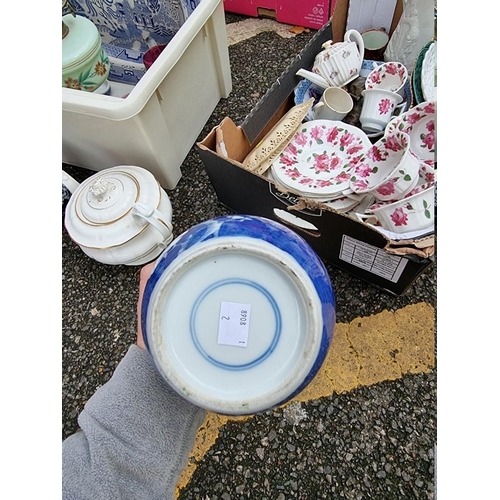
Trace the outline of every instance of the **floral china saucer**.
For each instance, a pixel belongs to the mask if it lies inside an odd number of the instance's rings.
[[[390,121],[386,128],[385,136],[392,134],[397,131],[404,132],[410,136],[410,150],[417,158],[429,166],[435,168],[436,158],[435,159],[436,149],[435,125],[436,103],[424,101]]]
[[[371,146],[370,140],[362,130],[339,121],[325,120],[313,120],[303,124],[294,135],[291,141],[275,161],[271,167],[274,177],[283,184],[305,195],[320,196],[327,197],[348,189],[352,169],[357,165],[363,153],[367,151]]]

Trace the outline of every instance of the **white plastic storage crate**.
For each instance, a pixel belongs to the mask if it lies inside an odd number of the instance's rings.
[[[95,94],[62,87],[62,162],[96,171],[121,164],[128,164],[140,166],[150,171],[165,189],[174,189],[181,176],[181,165],[220,99],[228,96],[232,89],[223,0],[201,0],[158,58],[135,86],[111,81],[111,95]]]

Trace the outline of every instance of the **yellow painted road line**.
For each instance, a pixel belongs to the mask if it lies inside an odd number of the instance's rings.
[[[406,374],[429,373],[435,366],[435,309],[425,302],[407,306],[393,313],[386,311],[367,317],[357,318],[347,324],[341,323],[336,324],[333,340],[326,358],[320,370],[309,386],[291,401],[305,402],[323,397],[346,392],[361,386],[369,386],[383,381],[399,379]],[[188,483],[199,461],[215,442],[219,434],[220,427],[230,420],[246,420],[253,416],[233,417],[207,412],[206,419],[200,428],[187,466],[181,476],[177,486],[176,497]]]

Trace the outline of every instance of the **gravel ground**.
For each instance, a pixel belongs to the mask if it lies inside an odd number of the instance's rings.
[[[417,374],[305,403],[295,403],[283,409],[265,412],[245,421],[232,421],[223,427],[215,444],[201,460],[190,482],[181,492],[180,499],[231,500],[247,498],[281,500],[292,498],[398,499],[405,498],[434,499],[436,424],[436,371],[425,374]],[[108,380],[129,346],[135,339],[139,267],[107,266],[91,260],[72,242],[62,223],[62,409],[62,438],[78,430],[77,417],[84,404],[97,388]],[[264,33],[229,47],[234,89],[228,99],[221,100],[199,137],[201,139],[227,114],[238,124],[312,36],[313,31],[285,39],[272,32]],[[337,321],[344,322],[383,311],[395,311],[409,304],[425,302],[436,307],[436,264],[431,265],[414,283],[403,297],[393,297],[327,264],[338,302]],[[175,189],[167,191],[173,206],[173,223],[176,236],[196,223],[231,212],[220,204],[205,172],[197,151],[193,147],[182,166],[182,178]],[[63,165],[66,171],[80,182],[96,172]],[[245,19],[239,16],[226,14],[227,23]]]

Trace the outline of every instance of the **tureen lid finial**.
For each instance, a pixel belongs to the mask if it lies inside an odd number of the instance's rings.
[[[107,191],[108,187],[110,184],[110,182],[106,180],[101,177],[97,177],[92,183],[89,188],[89,190],[92,195],[97,197],[102,195]]]

